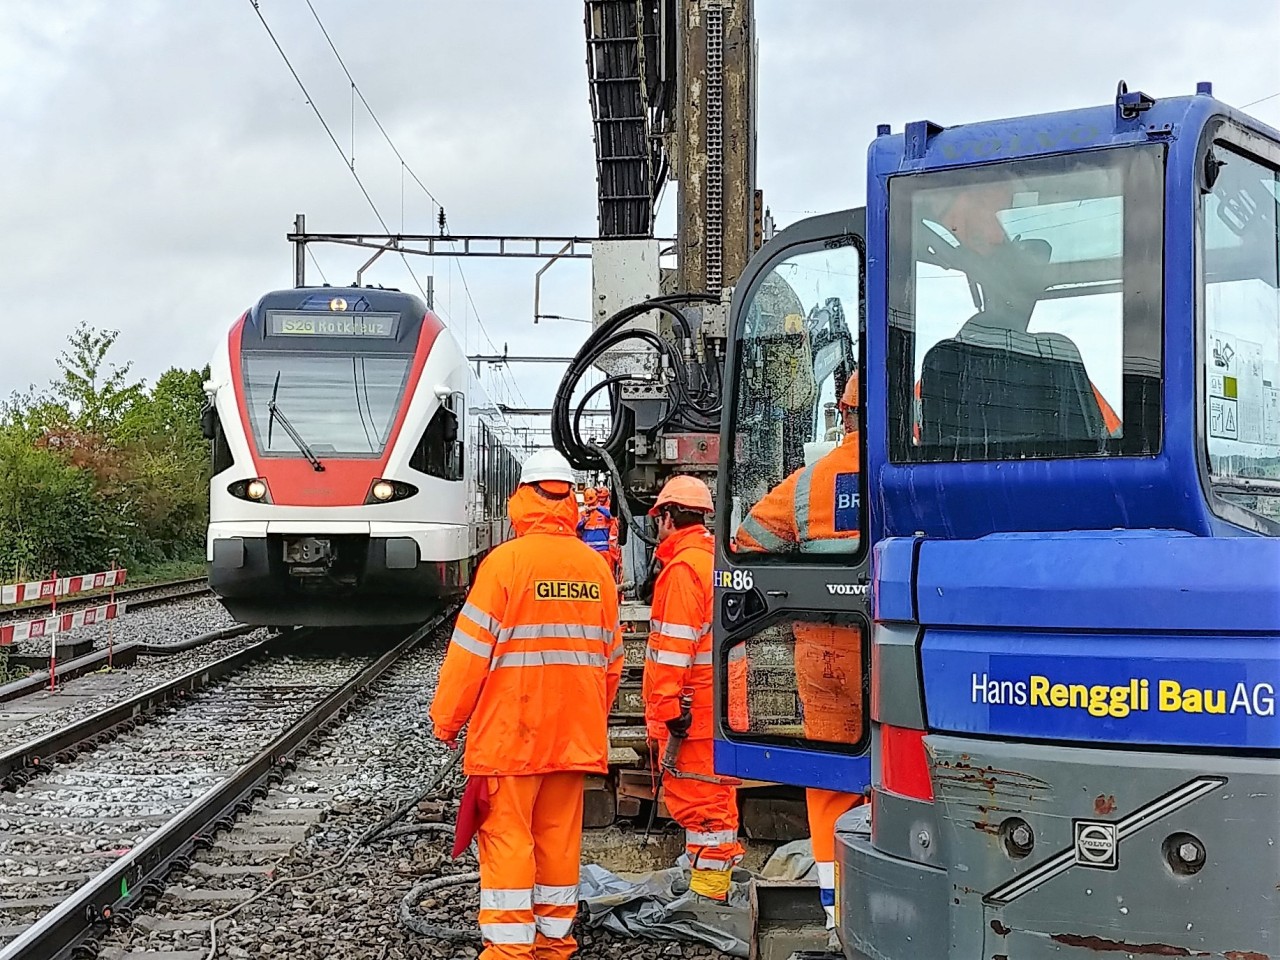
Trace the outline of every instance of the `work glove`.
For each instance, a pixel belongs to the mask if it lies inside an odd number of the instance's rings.
[[[687,737],[691,726],[692,716],[688,713],[683,713],[679,717],[666,721],[666,726],[670,735],[679,738]]]

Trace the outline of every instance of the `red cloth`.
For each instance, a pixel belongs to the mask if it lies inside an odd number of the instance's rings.
[[[470,776],[461,798],[457,819],[452,856],[455,860],[465,851],[478,831],[490,808],[487,778],[480,776]]]

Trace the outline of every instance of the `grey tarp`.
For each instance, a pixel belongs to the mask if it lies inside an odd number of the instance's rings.
[[[762,868],[760,874],[763,879],[785,881],[807,881],[817,884],[816,866],[812,854],[811,843],[807,838],[790,842],[777,848]]]
[[[748,887],[750,876],[746,871],[735,870],[727,903],[718,903],[692,893],[688,890],[688,870],[678,866],[644,875],[634,880],[625,879],[593,863],[582,867],[579,884],[579,898],[583,905],[582,916],[588,927],[599,928],[624,936],[655,940],[678,940],[705,943],[731,956],[747,958],[753,930]]]

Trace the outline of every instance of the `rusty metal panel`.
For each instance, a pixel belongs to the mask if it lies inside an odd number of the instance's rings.
[[[717,294],[737,281],[752,251],[755,190],[754,77],[754,0],[683,0],[678,27],[680,93],[673,151],[679,187],[678,257],[680,290],[703,290]]]
[[[718,466],[720,446],[718,435],[701,433],[668,433],[663,435],[661,442],[660,460],[665,463],[686,466],[700,466],[714,469]]]

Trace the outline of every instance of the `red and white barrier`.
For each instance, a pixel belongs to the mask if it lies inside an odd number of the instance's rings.
[[[122,586],[126,578],[126,569],[116,569],[90,574],[0,586],[0,607],[38,600],[50,600],[87,591]]]
[[[72,612],[0,626],[0,646],[6,646],[16,642],[53,636],[85,626],[116,619],[125,612],[127,602],[122,600],[94,607],[79,609]]]

